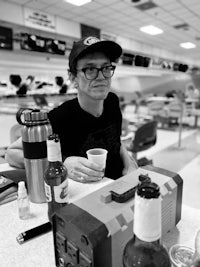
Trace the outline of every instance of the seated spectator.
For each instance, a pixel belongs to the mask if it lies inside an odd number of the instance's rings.
[[[64,82],[64,81],[63,77],[59,76],[56,76],[55,78],[55,82],[56,84],[59,88],[59,93],[62,94],[66,94],[68,89],[68,87]]]
[[[34,77],[32,76],[28,76],[25,81],[26,82],[22,82],[21,76],[19,75],[10,75],[9,79],[10,79],[11,84],[16,88],[16,94],[20,96],[26,95],[27,91],[31,89],[31,85],[34,79]]]
[[[16,94],[19,94],[20,90],[19,92],[22,80],[20,75],[16,75],[12,74],[9,76],[9,80],[12,85],[13,86],[15,91],[16,91]]]
[[[175,97],[176,93],[176,90],[171,90],[167,92],[166,92],[165,96],[169,98],[171,98]]]
[[[192,85],[189,85],[186,90],[185,94],[186,98],[197,99],[199,98],[199,90]]]
[[[27,91],[31,91],[33,89],[35,77],[30,75],[28,76],[27,77],[25,81],[25,85],[27,86]]]
[[[139,91],[135,91],[135,112],[136,114],[139,113],[139,109],[142,101],[142,93]]]

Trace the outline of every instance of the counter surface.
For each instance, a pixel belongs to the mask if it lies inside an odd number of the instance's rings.
[[[47,233],[24,243],[25,244],[20,245],[17,243],[16,238],[20,233],[47,222],[47,203],[39,204],[30,203],[31,217],[27,220],[20,220],[18,214],[17,200],[0,206],[0,212],[1,216],[0,223],[0,266],[13,267],[55,267],[53,240],[53,236],[52,232]],[[200,229],[200,210],[189,207],[190,206],[182,205],[182,218],[175,228],[173,229],[163,237],[163,242],[168,249],[174,244],[179,243],[194,248],[194,240],[198,229]],[[100,188],[109,183],[114,181],[106,178],[105,178],[103,180],[97,183],[85,184],[78,183],[70,180],[69,183],[70,193],[69,191],[70,199],[70,203]]]
[[[25,231],[47,222],[48,221],[47,212],[47,203],[37,204],[30,202],[30,207],[31,215],[29,219],[25,220],[19,219],[17,201],[14,201],[0,206],[0,266],[5,267],[55,267],[54,253],[53,240],[53,236],[52,231],[36,238],[30,240],[21,245],[17,243],[16,238],[19,234]],[[70,192],[69,191],[70,203],[114,181],[105,177],[102,181],[96,183],[84,184],[69,180],[69,184]],[[6,168],[8,166],[5,164]]]

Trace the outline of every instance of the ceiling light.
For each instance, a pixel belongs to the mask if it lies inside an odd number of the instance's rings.
[[[140,30],[141,31],[151,35],[155,35],[163,33],[163,30],[152,25],[146,25],[148,26],[141,27]]]
[[[180,43],[180,46],[183,48],[187,49],[191,49],[196,47],[196,45],[190,42],[186,42],[184,43]]]
[[[92,1],[93,0],[64,0],[67,2],[76,6],[81,6],[88,3]]]

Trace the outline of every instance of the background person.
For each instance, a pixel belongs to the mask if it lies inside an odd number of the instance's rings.
[[[28,75],[24,82],[21,83],[18,91],[17,94],[22,95],[26,95],[29,90],[30,92],[33,88],[34,76],[29,75],[29,77]]]
[[[100,147],[108,150],[107,160],[106,165],[105,176],[114,179],[118,178],[137,168],[137,164],[129,155],[126,149],[121,143],[120,136],[121,136],[122,116],[119,105],[119,99],[115,94],[110,92],[111,80],[116,66],[113,64],[120,56],[122,52],[122,48],[116,43],[112,41],[101,41],[95,37],[88,37],[74,43],[69,58],[69,76],[71,81],[77,89],[77,98],[72,99],[65,102],[63,104],[49,112],[49,118],[54,132],[59,134],[64,163],[68,170],[69,178],[82,182],[87,182],[99,180],[104,174],[104,170],[100,169],[99,166],[89,161],[86,157],[86,150]],[[17,150],[15,145],[11,145],[7,152],[6,160],[13,165],[20,160],[16,156],[21,145],[18,140],[17,146]]]
[[[186,98],[193,99],[199,99],[199,90],[197,88],[192,85],[188,85],[188,87],[186,89],[185,94]]]
[[[60,94],[66,94],[68,89],[68,87],[66,83],[64,83],[64,80],[62,76],[56,76],[55,78],[55,82],[58,87],[59,93]]]
[[[140,91],[135,91],[135,100],[134,98],[135,102],[135,114],[138,114],[139,112],[140,106],[143,99],[142,94]]]
[[[21,91],[21,87],[22,79],[20,75],[16,75],[12,74],[9,76],[9,80],[11,84],[14,88],[12,89],[14,89],[16,94],[19,95],[27,94],[26,93],[26,91],[24,91],[23,87]]]

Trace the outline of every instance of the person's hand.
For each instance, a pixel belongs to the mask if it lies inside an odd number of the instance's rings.
[[[68,177],[73,180],[84,183],[93,182],[98,181],[102,179],[104,175],[104,171],[96,164],[83,157],[72,156],[65,159],[64,164],[66,167],[68,171]]]

